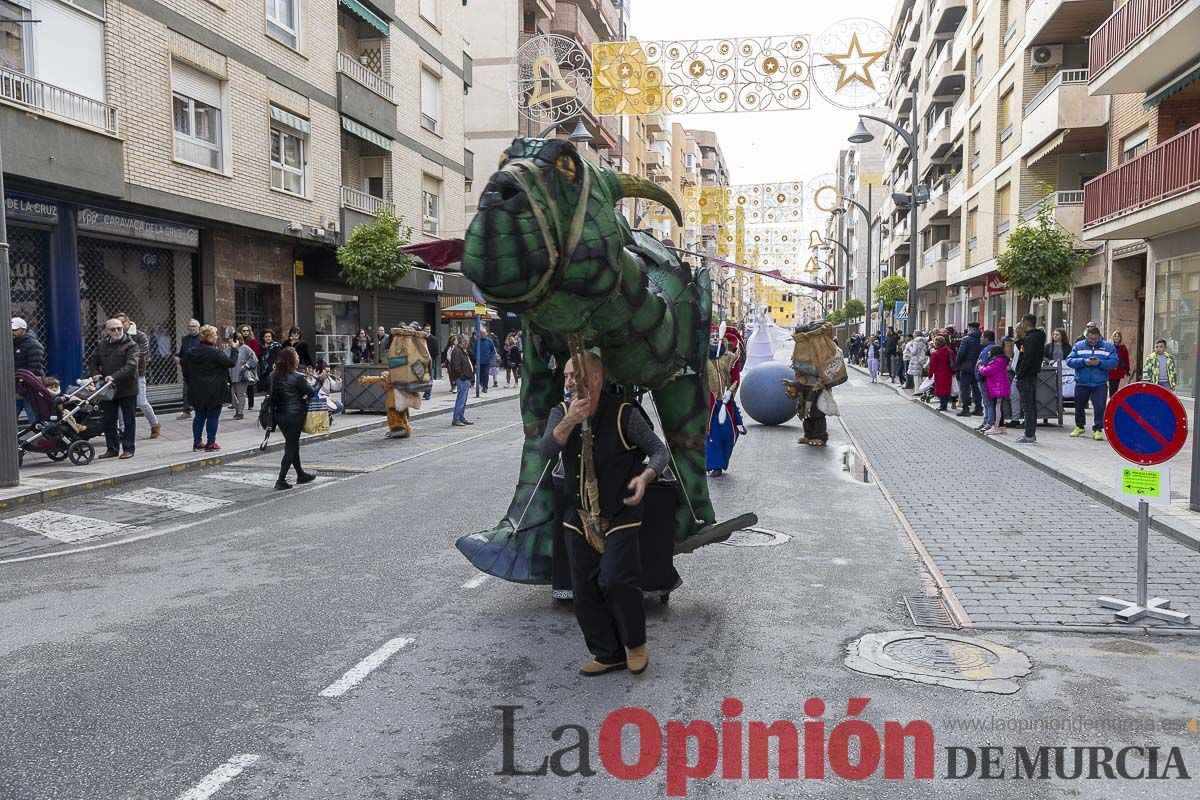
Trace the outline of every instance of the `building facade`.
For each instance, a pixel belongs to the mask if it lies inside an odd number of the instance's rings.
[[[1101,9],[1087,44],[1089,65],[1085,86],[1090,102],[1109,104],[1111,122],[1105,168],[1083,188],[1083,228],[1085,237],[1106,242],[1109,249],[1106,317],[1110,326],[1141,333],[1125,340],[1135,358],[1151,352],[1155,341],[1163,338],[1178,361],[1181,394],[1196,395],[1197,334],[1200,329],[1200,53],[1195,45],[1200,34],[1200,2],[1131,0]]]
[[[0,15],[7,42],[0,74],[0,134],[5,144],[7,212],[13,246],[14,314],[24,314],[49,346],[52,372],[67,380],[78,376],[108,317],[125,310],[151,337],[151,395],[174,395],[180,378],[171,356],[190,316],[222,327],[248,323],[260,330],[300,324],[313,347],[333,362],[345,358],[350,335],[370,323],[368,308],[384,306],[388,325],[415,318],[434,323],[441,275],[415,269],[401,290],[370,295],[345,286],[337,277],[334,250],[347,234],[381,208],[389,208],[413,228],[414,242],[461,234],[464,224],[464,194],[470,163],[463,132],[463,96],[471,75],[458,2],[434,0],[2,0]]]

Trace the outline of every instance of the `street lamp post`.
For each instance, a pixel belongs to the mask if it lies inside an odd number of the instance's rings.
[[[912,88],[912,132],[886,119],[866,114],[860,114],[857,128],[848,139],[851,143],[862,144],[873,141],[874,135],[865,127],[864,120],[871,120],[882,124],[896,132],[909,146],[911,157],[910,165],[911,183],[910,206],[910,229],[909,233],[910,245],[908,316],[904,328],[905,333],[911,333],[916,320],[918,222],[917,217],[918,193],[918,156],[916,136],[917,132],[917,88],[915,84]]]
[[[844,288],[843,293],[843,309],[849,297],[849,282],[850,252],[846,245],[835,239],[823,239],[823,248],[830,249],[831,244],[837,246],[842,254],[842,262],[845,266],[843,273]],[[848,316],[844,321],[844,326],[842,346],[844,350],[848,345],[848,333],[849,321]],[[844,209],[837,208],[832,212],[836,215],[841,216],[845,213]],[[838,273],[835,267],[835,283],[838,279]]]
[[[867,203],[865,207],[857,201],[850,198],[842,197],[843,201],[854,207],[862,214],[867,225],[867,241],[866,260],[867,268],[865,304],[866,308],[867,336],[871,334],[872,305],[872,281],[875,268],[873,261],[873,230],[881,224],[882,219],[876,220],[872,212],[873,200],[873,184],[867,184]]]

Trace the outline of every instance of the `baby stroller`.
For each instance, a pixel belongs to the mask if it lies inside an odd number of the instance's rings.
[[[53,461],[61,461],[69,458],[72,464],[79,466],[90,464],[95,456],[95,448],[88,440],[103,433],[103,427],[96,412],[99,400],[110,399],[116,390],[112,382],[97,386],[91,381],[82,382],[69,393],[55,397],[34,374],[21,370],[16,373],[17,388],[33,405],[41,420],[18,433],[18,457],[21,464],[26,453],[44,454]]]

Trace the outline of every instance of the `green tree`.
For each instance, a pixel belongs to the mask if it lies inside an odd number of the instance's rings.
[[[350,287],[373,293],[372,300],[373,330],[378,330],[379,322],[377,291],[395,289],[412,268],[415,259],[402,249],[411,242],[412,228],[404,225],[403,221],[384,207],[372,222],[355,228],[344,245],[337,249],[336,257],[339,265],[341,280]]]
[[[1033,223],[1024,220],[1010,235],[1004,250],[996,259],[999,274],[1018,295],[1027,299],[1045,298],[1069,292],[1074,284],[1076,269],[1086,263],[1088,256],[1077,249],[1070,235],[1056,224],[1053,214],[1054,204],[1048,201],[1042,204]]]
[[[847,319],[845,308],[838,308],[829,313],[826,318],[826,321],[831,324],[836,326],[844,323]]]
[[[844,305],[843,310],[848,319],[857,319],[865,316],[866,312],[865,304],[860,300],[856,298],[850,298]]]
[[[897,301],[904,301],[908,299],[909,286],[908,282],[903,276],[893,275],[880,281],[873,291],[873,297],[876,302],[883,302],[885,311],[892,311]]]

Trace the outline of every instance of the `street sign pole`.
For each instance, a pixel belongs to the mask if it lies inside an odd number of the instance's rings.
[[[1179,452],[1187,438],[1187,419],[1185,410],[1173,393],[1154,384],[1136,382],[1118,391],[1110,401],[1104,419],[1106,438],[1116,453],[1139,466],[1118,468],[1116,486],[1119,495],[1138,497],[1138,522],[1136,564],[1136,586],[1134,602],[1106,596],[1096,598],[1101,607],[1113,610],[1118,622],[1131,623],[1147,617],[1177,624],[1190,623],[1190,614],[1170,610],[1171,600],[1158,597],[1150,598],[1148,590],[1148,553],[1150,522],[1150,503],[1170,506],[1170,474],[1168,468],[1150,469],[1146,467],[1165,463]]]

